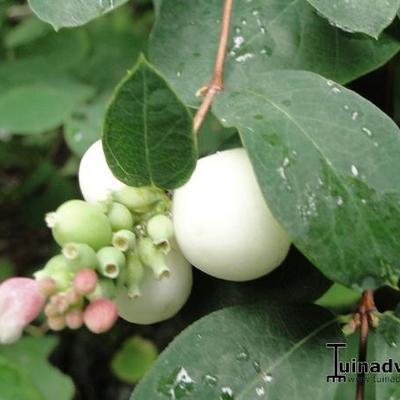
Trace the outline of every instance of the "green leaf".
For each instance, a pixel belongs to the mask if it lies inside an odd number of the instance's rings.
[[[74,393],[74,387],[70,378],[64,375],[57,369],[49,364],[47,360],[50,354],[57,344],[57,338],[48,336],[46,337],[25,337],[18,342],[12,345],[0,346],[0,360],[4,358],[13,362],[18,373],[25,376],[31,387],[35,387],[35,393],[41,393],[35,397],[18,397],[18,395],[8,398],[3,398],[3,392],[0,385],[1,400],[26,400],[31,399],[56,400],[72,400]],[[16,382],[12,385],[16,388],[20,385]],[[0,363],[0,378],[2,375],[2,367]]]
[[[308,398],[329,400],[333,398],[337,385],[326,383],[326,377],[331,369],[331,354],[325,347],[326,343],[341,339],[341,334],[330,314],[315,306],[269,306],[264,303],[256,305],[232,307],[211,314],[196,322],[176,338],[158,359],[154,367],[138,386],[133,395],[131,400],[140,400],[174,398],[245,400],[261,398],[272,400],[284,399],[303,400]]]
[[[382,65],[399,51],[400,42],[389,33],[383,34],[380,40],[349,34],[333,27],[325,20],[318,16],[306,0],[253,0],[253,1],[235,1],[232,29],[226,66],[225,87],[245,85],[247,77],[257,81],[260,72],[281,69],[294,69],[309,70],[343,83],[348,82]],[[159,68],[181,97],[188,104],[197,105],[199,101],[195,96],[197,90],[209,82],[212,72],[220,29],[222,1],[209,2],[201,0],[163,0],[152,37],[150,51],[150,60]]]
[[[360,298],[360,293],[346,287],[338,283],[334,283],[327,292],[326,292],[314,303],[320,306],[341,314],[348,312],[352,312],[356,307],[357,302],[359,302]]]
[[[214,113],[227,125],[237,127],[251,159],[262,190],[271,209],[288,231],[295,245],[329,278],[349,286],[361,288],[376,288],[385,284],[396,285],[399,277],[400,265],[399,257],[400,243],[396,238],[400,221],[400,175],[393,172],[400,169],[400,137],[399,130],[392,120],[369,102],[353,92],[310,72],[292,71],[276,71],[258,75],[256,80],[249,78],[245,86],[242,81],[236,88],[233,81],[224,93],[215,100]]]
[[[110,167],[117,178],[131,186],[140,186],[153,185],[166,189],[171,189],[181,186],[190,176],[194,168],[196,160],[196,150],[194,136],[192,129],[192,119],[188,111],[175,94],[161,75],[142,57],[134,68],[120,84],[108,109],[105,120],[103,141],[105,154]]]
[[[48,69],[69,70],[76,67],[83,62],[85,57],[90,49],[90,44],[88,36],[85,31],[81,30],[64,30],[57,33],[52,31],[47,35],[41,37],[30,43],[25,44],[18,47],[16,53],[17,59],[30,59],[39,57],[46,60],[48,64]]]
[[[346,1],[336,0],[307,0],[316,10],[330,21],[330,23],[339,28],[348,32],[359,32],[367,34],[374,38],[378,38],[381,32],[393,21],[400,6],[400,0],[389,0],[382,2],[378,2],[375,0],[350,0]]]
[[[387,312],[379,316],[380,321],[377,329],[370,330],[368,341],[368,351],[367,353],[369,362],[378,362],[382,367],[385,363],[387,369],[389,358],[398,363],[400,362],[400,350],[398,346],[400,335],[400,320],[393,312]],[[400,395],[400,385],[399,387],[400,376],[400,372],[390,372],[387,370],[380,373],[368,373],[366,376],[366,395],[365,400],[383,400],[398,399]],[[346,374],[347,378],[346,383],[340,385],[335,400],[351,399],[355,397],[356,374]],[[350,361],[358,358],[359,333],[351,335],[348,339],[348,348],[340,351],[340,361]]]
[[[195,270],[193,289],[187,307],[182,311],[185,319],[191,322],[213,311],[230,306],[249,304],[264,301],[277,304],[284,303],[308,303],[316,300],[331,286],[331,282],[300,253],[293,245],[288,255],[281,266],[262,278],[246,282],[231,282],[215,278]]]
[[[198,140],[199,152],[200,156],[204,156],[210,154],[212,154],[219,150],[230,140],[235,136],[237,137],[237,131],[233,128],[224,128],[221,124],[219,120],[211,113],[209,113],[204,121],[198,134]],[[239,142],[239,148],[240,146],[240,140]]]
[[[41,21],[35,17],[30,17],[23,20],[15,27],[7,33],[4,37],[4,43],[6,47],[11,48],[15,48],[19,46],[31,43],[37,39],[46,35],[51,27]]]
[[[347,348],[339,351],[339,361],[351,362],[354,359],[358,360],[359,346],[359,333],[357,332],[347,337]],[[354,399],[356,392],[356,384],[357,374],[346,374],[346,382],[340,383],[336,393],[335,400]],[[386,397],[380,398],[375,398],[375,384],[373,380],[373,374],[369,374],[366,376],[365,391],[365,400],[386,400]],[[373,331],[370,331],[368,343],[368,360],[370,361],[375,360],[375,336]],[[333,350],[331,350],[332,358],[333,361]]]
[[[70,81],[71,82],[63,81],[54,85],[38,84],[26,85],[12,88],[0,94],[0,129],[14,133],[21,134],[35,134],[50,129],[55,128],[63,122],[72,112],[77,106],[92,95],[92,90],[90,87]]]
[[[101,137],[102,123],[109,99],[109,95],[104,95],[100,97],[97,97],[93,103],[80,107],[79,112],[76,112],[71,118],[66,121],[64,128],[64,137],[69,147],[77,156],[82,157],[83,155],[90,146]]]
[[[45,400],[38,390],[19,368],[13,363],[0,355],[0,392],[2,400]]]
[[[400,363],[400,317],[391,312],[386,312],[380,317],[380,321],[375,335],[375,360],[382,363],[387,361],[390,358],[399,363]],[[377,399],[396,399],[400,397],[400,372],[394,372],[392,373],[383,373],[376,378],[378,379],[389,378],[392,380],[386,381],[382,381],[376,384]]]
[[[87,30],[91,45],[91,50],[85,61],[78,66],[77,75],[87,83],[97,88],[100,92],[113,90],[120,80],[125,76],[126,72],[136,61],[141,52],[145,49],[147,37],[135,33],[133,28],[141,23],[141,19],[138,17],[132,19],[126,7],[122,7],[115,12],[103,18],[94,21],[87,26]]]
[[[28,3],[31,8],[39,18],[49,23],[57,30],[63,27],[72,27],[82,25],[102,15],[127,2],[127,0],[51,0],[28,0]]]
[[[147,372],[150,369],[157,357],[158,353],[157,349],[152,341],[143,338],[139,336],[133,336],[124,342],[121,349],[114,355],[112,362],[112,369],[115,375],[123,381],[134,384],[138,382]]]

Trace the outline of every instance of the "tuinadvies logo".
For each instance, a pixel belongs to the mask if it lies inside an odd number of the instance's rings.
[[[353,358],[348,361],[340,361],[340,349],[344,349],[348,346],[344,343],[327,343],[325,348],[332,349],[333,353],[333,374],[327,376],[327,382],[345,382],[349,379],[348,374],[356,374],[360,376],[362,374],[368,375],[369,374],[400,374],[400,363],[390,358],[389,358],[382,362],[370,361],[372,362],[364,361],[359,361],[355,358]],[[400,383],[400,375],[396,376],[380,376],[379,379],[376,375],[373,379],[375,383],[394,382]],[[354,378],[350,379],[354,381]]]

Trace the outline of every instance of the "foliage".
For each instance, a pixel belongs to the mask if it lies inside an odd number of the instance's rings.
[[[103,132],[107,160],[116,177],[131,185],[153,185],[173,190],[188,180],[194,168],[197,156],[243,145],[249,155],[267,204],[291,236],[294,246],[284,265],[263,279],[243,284],[218,281],[197,273],[192,298],[178,318],[146,331],[121,325],[119,335],[105,337],[108,361],[117,377],[128,383],[138,382],[157,356],[154,346],[131,334],[152,338],[160,349],[183,330],[157,360],[132,395],[132,399],[217,398],[222,400],[258,398],[281,399],[340,399],[354,397],[354,384],[326,384],[332,361],[325,344],[331,341],[347,341],[346,359],[357,357],[358,336],[342,337],[338,316],[309,303],[315,302],[336,312],[351,312],[361,291],[389,286],[398,295],[400,274],[398,228],[400,223],[399,132],[399,64],[396,55],[400,48],[399,1],[257,0],[235,2],[225,70],[224,90],[217,96],[196,141],[192,131],[192,116],[202,100],[195,95],[212,78],[223,1],[154,0],[155,15],[148,1],[29,0],[27,4],[5,0],[0,3],[0,168],[2,222],[1,232],[7,251],[0,263],[1,280],[11,272],[28,273],[52,253],[40,228],[43,214],[76,194],[77,160]],[[6,399],[39,400],[74,396],[71,381],[46,362],[57,341],[47,337],[27,337],[14,346],[0,348],[0,397]],[[399,317],[390,303],[370,339],[369,359],[384,360],[398,357]],[[382,400],[399,396],[398,384],[367,384],[368,399]],[[346,285],[330,299],[322,294],[334,283]],[[112,394],[95,390],[94,398],[115,398]],[[26,242],[34,249],[26,252]]]
[[[62,400],[67,400],[72,399],[74,392],[72,381],[58,370],[49,364],[47,360],[51,351],[56,347],[58,341],[53,337],[25,337],[18,343],[8,346],[0,346],[0,361],[3,365],[0,369],[0,375],[4,377],[3,388],[9,387],[16,391],[16,393],[6,399],[31,399],[51,400],[55,398]],[[11,379],[17,379],[17,375],[20,382],[16,381],[12,382]],[[30,395],[22,394],[23,389]],[[21,394],[17,394],[17,390],[21,390]],[[0,389],[3,398],[4,391]],[[7,371],[10,370],[10,375]],[[12,376],[11,371],[14,371]]]
[[[136,383],[142,379],[151,367],[157,357],[158,353],[156,348],[152,342],[139,336],[133,336],[125,341],[122,345],[121,349],[114,355],[112,362],[112,367],[113,371],[118,378],[129,383]]]

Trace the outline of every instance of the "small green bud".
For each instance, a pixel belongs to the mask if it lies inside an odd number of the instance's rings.
[[[127,260],[126,265],[123,276],[123,283],[128,289],[128,297],[132,298],[136,298],[141,295],[140,288],[140,284],[142,283],[144,276],[144,270],[143,265],[139,257],[135,253],[131,252],[127,254]]]
[[[113,193],[114,200],[124,205],[133,212],[138,213],[144,213],[148,211],[152,206],[158,202],[161,198],[159,191],[149,188],[139,188],[126,186]]]
[[[68,243],[63,246],[62,252],[66,259],[70,261],[70,268],[76,272],[84,268],[89,268],[96,269],[99,265],[96,252],[92,248],[86,244],[72,243]]]
[[[110,207],[108,213],[108,217],[110,221],[111,225],[113,231],[117,231],[125,229],[132,229],[134,221],[133,222],[133,217],[131,213],[127,207],[122,204],[114,202]]]
[[[47,224],[52,230],[54,238],[58,244],[63,245],[70,242],[87,244],[94,249],[97,250],[107,245],[111,242],[112,234],[111,225],[106,215],[101,211],[97,205],[90,204],[80,200],[71,200],[60,206],[56,211],[46,215],[46,220]]]
[[[121,269],[125,267],[125,257],[122,251],[114,247],[105,247],[100,250],[97,254],[99,262],[99,266],[98,271],[104,276],[112,279],[117,278],[119,274]]]
[[[114,232],[112,243],[114,247],[124,252],[128,251],[129,250],[134,250],[136,242],[136,236],[132,231],[126,230],[121,230],[115,233]]]
[[[138,246],[140,258],[144,264],[152,269],[156,278],[160,279],[164,277],[168,277],[170,275],[170,271],[165,262],[165,255],[155,246],[150,238],[141,238],[139,241],[139,246]]]
[[[116,289],[114,282],[110,279],[100,279],[98,282],[94,291],[88,295],[86,297],[91,301],[95,300],[99,298],[107,298],[111,299],[115,297]]]

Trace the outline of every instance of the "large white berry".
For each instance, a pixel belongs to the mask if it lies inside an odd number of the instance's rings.
[[[173,199],[173,217],[176,238],[184,255],[192,264],[208,274],[223,279],[235,281],[245,281],[260,277],[268,273],[281,264],[290,247],[290,240],[285,230],[274,218],[265,202],[246,152],[242,149],[233,149],[208,156],[198,161],[196,169],[189,181],[182,187],[175,191]]]
[[[128,291],[124,286],[119,286],[117,290],[117,295],[115,299],[120,317],[130,322],[138,324],[151,324],[162,321],[172,317],[180,310],[187,300],[190,294],[192,285],[192,268],[182,255],[179,250],[172,249],[166,257],[166,264],[170,271],[169,275],[159,279],[155,279],[153,271],[149,268],[145,268],[145,274],[142,282],[140,285],[140,297],[128,297]]]
[[[92,203],[106,200],[112,192],[116,191],[126,186],[124,183],[115,178],[107,164],[104,153],[101,140],[97,140],[85,153],[81,161],[79,171],[79,183],[82,194],[85,200]]]

